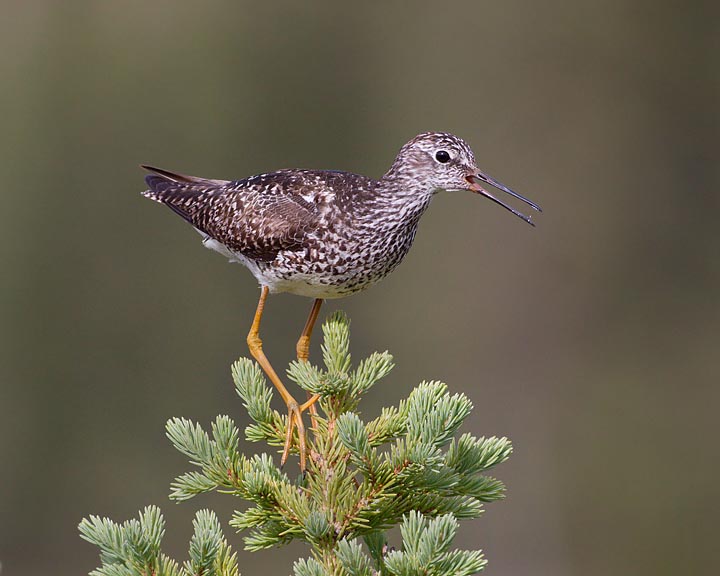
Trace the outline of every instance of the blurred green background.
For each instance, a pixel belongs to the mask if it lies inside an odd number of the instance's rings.
[[[705,3],[618,1],[582,2],[247,2],[33,1],[4,1],[0,23],[0,165],[2,281],[0,285],[0,559],[6,575],[83,574],[97,566],[97,549],[79,539],[75,525],[89,513],[125,520],[149,503],[162,504],[168,523],[165,549],[183,560],[195,509],[212,505],[226,522],[236,502],[211,496],[177,506],[167,500],[170,481],[188,466],[163,436],[166,418],[182,415],[205,423],[221,412],[243,421],[243,409],[232,388],[228,365],[246,350],[244,342],[258,292],[248,272],[203,248],[196,233],[171,212],[142,198],[141,161],[200,176],[232,179],[283,167],[331,168],[381,176],[405,141],[427,129],[455,132],[473,145],[480,168],[544,206],[535,230],[477,195],[439,194],[424,218],[414,248],[394,275],[364,294],[327,305],[324,314],[340,306],[352,316],[355,358],[376,349],[392,351],[398,368],[366,401],[368,414],[402,398],[422,379],[441,379],[472,397],[476,407],[468,429],[477,435],[509,435],[517,447],[511,460],[496,471],[509,487],[507,500],[490,506],[483,519],[462,525],[458,546],[485,549],[491,575],[718,574],[718,344],[720,340],[718,198],[720,17]],[[270,299],[263,329],[268,355],[280,369],[289,361],[311,301],[284,295]],[[299,545],[277,551],[239,554],[242,574],[286,574],[306,549]],[[229,541],[241,549],[241,539],[228,528]]]

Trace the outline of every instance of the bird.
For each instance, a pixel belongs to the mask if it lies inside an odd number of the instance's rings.
[[[288,414],[281,465],[285,464],[294,442],[296,428],[301,472],[306,470],[307,447],[302,414],[309,408],[312,416],[317,414],[315,404],[320,395],[308,393],[307,401],[298,402],[282,382],[263,351],[260,327],[268,295],[285,292],[314,299],[311,309],[296,345],[297,360],[308,362],[311,334],[324,300],[341,298],[363,291],[387,276],[398,266],[411,248],[420,220],[435,194],[441,191],[471,191],[487,198],[534,227],[532,219],[488,191],[483,184],[493,187],[541,212],[541,207],[478,169],[471,147],[460,137],[444,132],[424,132],[402,146],[388,171],[379,180],[349,172],[330,170],[285,169],[236,180],[223,180],[194,177],[142,164],[147,171],[145,197],[165,205],[193,226],[200,235],[205,246],[248,268],[260,285],[260,295],[247,340],[248,349],[286,403]]]

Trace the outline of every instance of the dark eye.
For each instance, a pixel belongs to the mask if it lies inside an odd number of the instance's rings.
[[[438,162],[443,163],[447,163],[450,159],[450,155],[447,151],[443,150],[439,150],[441,151],[437,151],[435,157]]]

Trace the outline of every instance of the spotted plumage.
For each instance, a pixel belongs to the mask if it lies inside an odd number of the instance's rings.
[[[484,181],[526,202],[534,208],[539,208],[478,170],[472,151],[462,139],[447,133],[423,133],[404,145],[387,173],[377,180],[346,172],[305,170],[282,170],[235,181],[213,180],[182,175],[146,166],[152,173],[145,178],[149,188],[144,195],[169,207],[195,227],[201,234],[205,245],[248,267],[260,283],[272,292],[287,292],[315,298],[338,298],[363,290],[387,275],[400,263],[411,247],[419,221],[435,193],[441,190],[470,190],[483,194],[529,222],[529,218],[520,214],[485,191],[477,181]]]

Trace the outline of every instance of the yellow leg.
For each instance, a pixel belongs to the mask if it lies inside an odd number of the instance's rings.
[[[263,286],[254,319],[249,333],[247,337],[247,342],[250,352],[278,391],[287,406],[288,412],[287,430],[284,448],[281,460],[281,466],[285,464],[292,444],[293,432],[296,426],[298,433],[301,471],[304,472],[306,467],[306,443],[305,430],[302,418],[302,412],[309,406],[307,402],[300,406],[283,384],[262,350],[262,342],[259,335],[259,329],[265,304],[269,291],[268,286]]]
[[[315,299],[309,315],[301,335],[296,345],[297,357],[299,361],[308,361],[309,355],[310,341],[313,329],[323,302],[323,299]],[[301,412],[310,407],[311,419],[313,428],[317,428],[315,418],[317,415],[317,410],[315,403],[319,397],[318,393],[314,395],[307,391],[308,400],[300,407]]]

